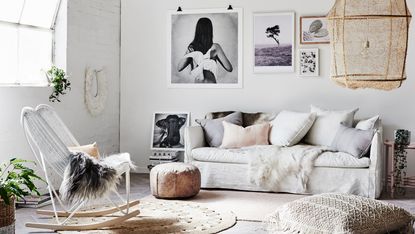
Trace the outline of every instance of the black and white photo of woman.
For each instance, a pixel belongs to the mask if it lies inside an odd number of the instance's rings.
[[[191,70],[190,71],[191,76],[195,79],[195,83],[217,83],[216,79],[218,70],[217,63],[220,63],[225,70],[232,73],[233,67],[229,60],[226,56],[220,44],[213,42],[213,28],[211,20],[208,18],[204,17],[199,19],[196,25],[194,40],[190,43],[184,56],[179,62],[178,67],[179,72],[183,71],[186,67],[190,66]]]
[[[240,81],[238,76],[239,72],[238,55],[239,49],[238,19],[239,15],[235,12],[227,12],[219,13],[189,13],[173,14],[171,20],[171,56],[170,83],[174,85],[193,85],[195,87],[213,87],[211,85],[239,85]]]

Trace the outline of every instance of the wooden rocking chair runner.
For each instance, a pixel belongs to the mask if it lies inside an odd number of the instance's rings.
[[[56,230],[88,230],[111,226],[119,223],[136,216],[140,213],[139,210],[130,212],[130,207],[138,205],[139,201],[130,201],[130,169],[132,165],[130,159],[130,155],[127,153],[109,156],[102,159],[104,163],[115,169],[119,176],[125,173],[126,200],[116,191],[112,191],[124,204],[120,206],[108,196],[106,198],[114,207],[105,210],[95,211],[80,211],[89,201],[85,200],[66,205],[58,195],[50,178],[49,169],[51,169],[54,176],[59,176],[62,180],[66,166],[69,164],[71,154],[68,147],[73,146],[79,146],[78,142],[70,132],[66,126],[53,109],[47,105],[40,105],[35,109],[28,107],[23,108],[21,116],[21,123],[25,133],[26,138],[37,160],[41,166],[45,176],[51,198],[53,210],[38,210],[37,213],[43,215],[54,216],[57,223],[26,223],[26,227]],[[73,217],[94,217],[108,215],[120,211],[123,216],[113,218],[104,222],[84,225],[70,225],[66,223]],[[57,202],[58,202],[64,211],[57,211]],[[67,218],[60,222],[59,217],[65,217]]]

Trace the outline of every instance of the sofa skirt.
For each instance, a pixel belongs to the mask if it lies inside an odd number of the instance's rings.
[[[315,167],[310,176],[306,188],[299,187],[298,179],[294,176],[289,176],[285,178],[277,188],[269,189],[263,188],[250,181],[249,176],[248,164],[219,163],[196,161],[190,162],[199,168],[201,175],[201,188],[216,188],[255,191],[274,192],[282,192],[302,194],[316,194],[334,192],[353,194],[367,197],[376,198],[380,197],[380,189],[375,189],[375,183],[374,178],[369,176],[369,168],[343,168],[321,167]]]

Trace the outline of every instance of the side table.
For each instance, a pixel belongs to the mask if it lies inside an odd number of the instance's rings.
[[[394,141],[385,140],[384,142],[386,159],[385,162],[385,173],[386,177],[385,179],[386,185],[389,185],[390,190],[391,198],[394,198],[395,193],[395,189],[396,179],[394,175],[394,167],[395,169],[394,161],[393,156],[394,158],[394,151],[395,145]],[[414,188],[415,188],[415,176],[411,176],[413,177],[405,177],[403,180],[403,187]],[[415,150],[415,142],[411,142],[410,145],[406,146],[405,149],[410,150]],[[389,167],[388,163],[390,158],[391,164]],[[388,174],[388,169],[390,169],[391,174]]]

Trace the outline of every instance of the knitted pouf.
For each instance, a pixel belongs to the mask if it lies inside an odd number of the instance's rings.
[[[197,195],[200,190],[201,181],[201,177],[200,172],[198,168],[190,164],[182,163],[167,163],[158,165],[151,169],[150,176],[150,184],[152,193],[155,197],[160,198],[170,199],[177,198],[188,198]]]
[[[271,233],[280,233],[281,231],[289,233],[305,233],[309,234],[356,233],[363,234],[386,233],[398,230],[402,233],[413,233],[413,225],[414,217],[407,211],[394,205],[368,198],[354,195],[334,193],[328,193],[299,199],[284,205],[273,214],[269,216],[268,222],[269,224],[269,229]]]

